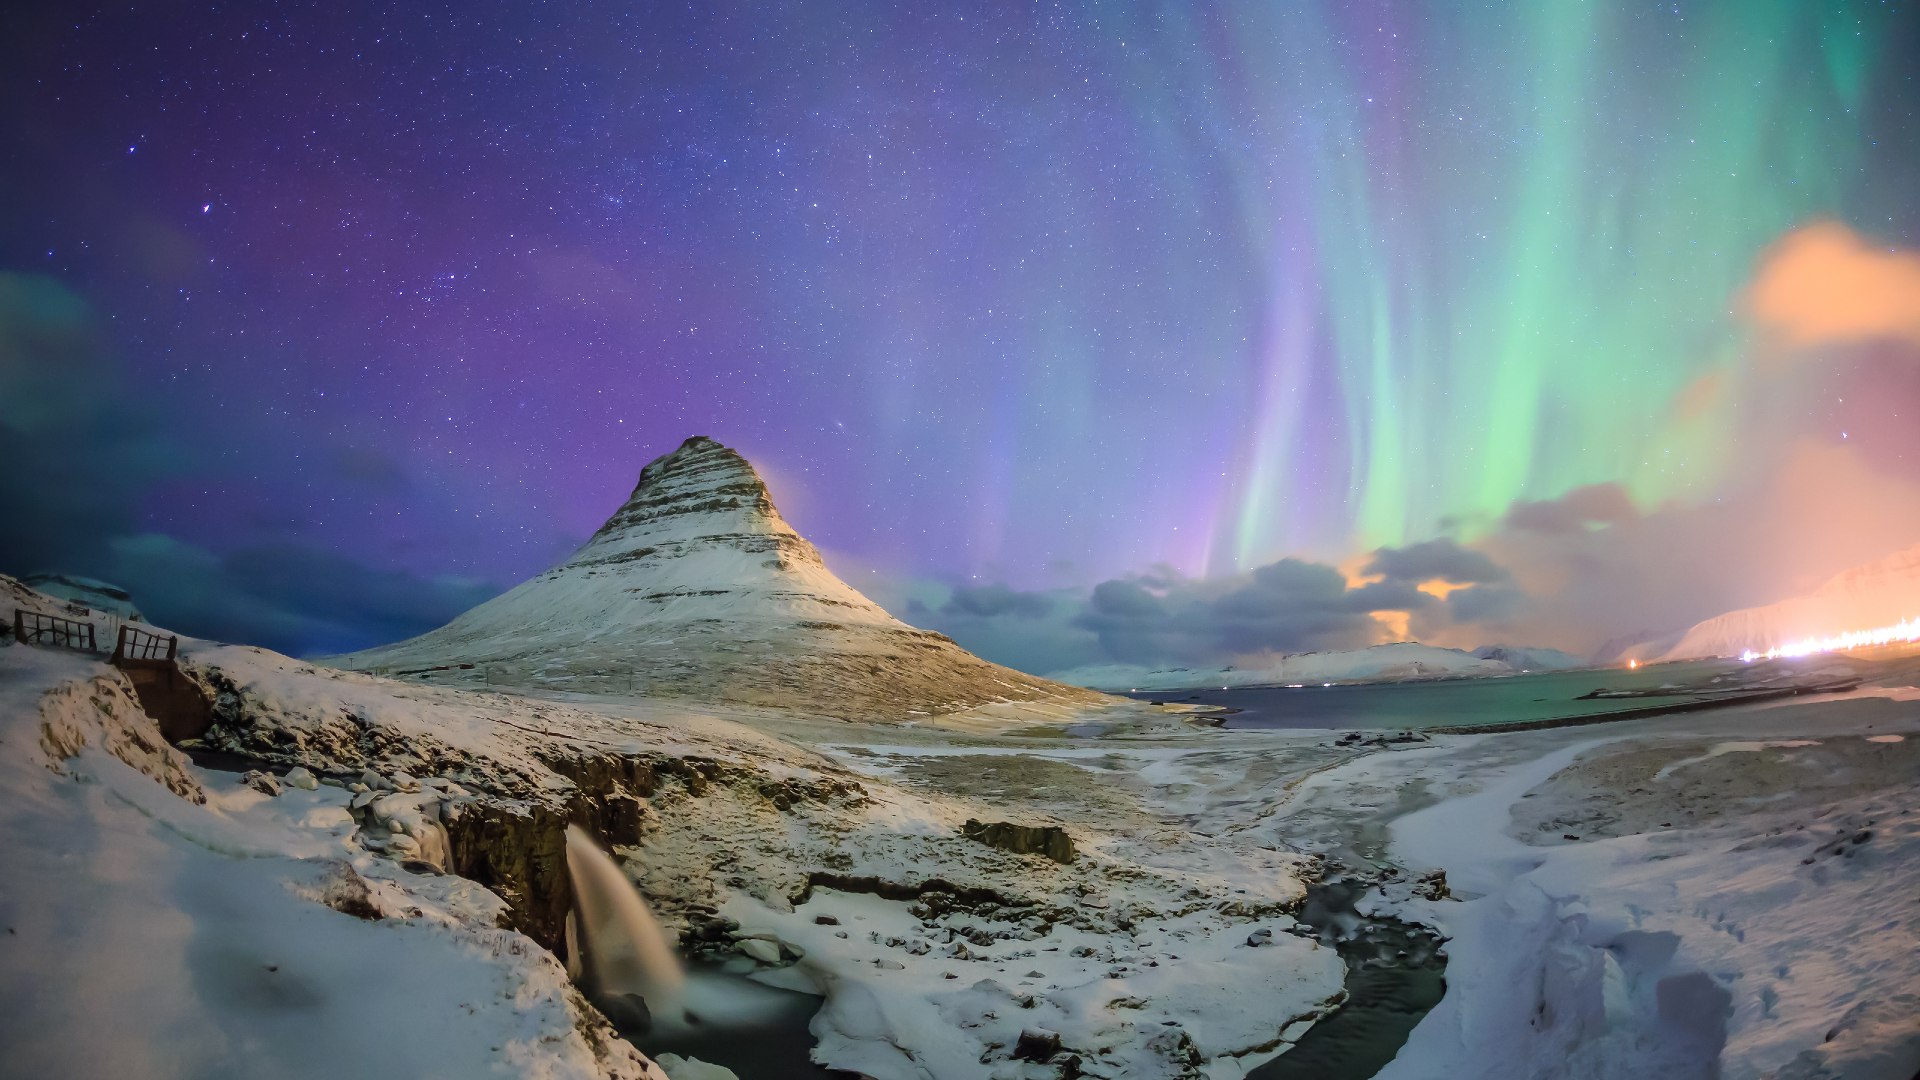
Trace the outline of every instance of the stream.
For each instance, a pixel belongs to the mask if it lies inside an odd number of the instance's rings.
[[[1353,907],[1370,885],[1346,878],[1312,884],[1299,918],[1320,940],[1336,948],[1347,967],[1345,1001],[1329,1016],[1317,1022],[1284,1054],[1248,1072],[1248,1080],[1366,1080],[1392,1061],[1418,1023],[1444,994],[1446,961],[1440,936],[1426,928],[1396,919],[1358,914]]]

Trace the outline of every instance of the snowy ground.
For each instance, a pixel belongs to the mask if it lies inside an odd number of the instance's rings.
[[[1100,738],[989,722],[873,728],[773,711],[423,687],[312,667],[257,650],[191,646],[188,662],[220,684],[232,745],[351,784],[371,770],[384,788],[288,787],[275,798],[188,763],[151,733],[117,675],[90,660],[19,646],[0,650],[0,922],[0,1075],[655,1076],[573,991],[557,958],[527,935],[498,926],[532,908],[424,864],[447,859],[463,812],[624,820],[616,849],[668,924],[763,961],[760,979],[828,994],[813,1027],[822,1061],[878,1077],[1239,1076],[1283,1049],[1338,997],[1343,969],[1331,950],[1300,936],[1290,912],[1320,864],[1446,869],[1457,900],[1414,900],[1399,886],[1371,903],[1449,933],[1449,992],[1384,1077],[1911,1077],[1920,1065],[1920,797],[1920,705],[1899,691],[1587,728],[1342,746],[1329,733],[1208,730],[1144,707],[1106,719]],[[997,850],[960,835],[967,818],[1065,827],[1079,852],[1072,864]],[[1025,1034],[1060,1051],[1016,1058]]]
[[[0,896],[0,1075],[59,1077],[661,1077],[587,1010],[553,957],[519,934],[493,926],[501,902],[482,888],[455,878],[410,874],[352,844],[346,791],[289,789],[276,799],[240,785],[235,775],[199,770],[163,744],[137,735],[143,721],[125,683],[104,665],[68,654],[12,646],[0,650],[0,836],[6,837]]]
[[[1920,1067],[1920,801],[1920,710],[1908,693],[1598,728],[1442,740],[1430,747],[1366,758],[1319,775],[1277,827],[1368,838],[1354,845],[1405,867],[1444,866],[1456,900],[1375,900],[1374,910],[1437,925],[1450,934],[1449,991],[1382,1078],[1436,1077],[1845,1077],[1909,1080]]]

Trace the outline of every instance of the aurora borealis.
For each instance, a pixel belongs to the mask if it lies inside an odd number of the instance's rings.
[[[1884,250],[1920,246],[1919,15],[1910,4],[1569,3],[1100,4],[838,8],[808,3],[690,8],[481,5],[450,10],[259,4],[13,9],[2,42],[7,203],[0,224],[0,419],[14,468],[0,504],[42,526],[0,548],[0,571],[63,568],[118,579],[162,616],[300,651],[346,648],[421,629],[562,556],[618,504],[643,461],[697,432],[737,445],[767,473],[784,511],[859,586],[928,598],[951,585],[1070,591],[1145,572],[1216,581],[1291,557],[1337,565],[1439,538],[1485,549],[1533,585],[1498,534],[1511,510],[1584,492],[1624,492],[1633,514],[1740,501],[1809,442],[1873,475],[1912,479],[1913,341],[1878,333],[1823,375],[1774,391],[1745,290],[1783,236],[1826,226]],[[243,607],[195,607],[185,581],[258,597]],[[77,435],[89,450],[48,452],[48,431]],[[1732,579],[1699,603],[1739,600]]]

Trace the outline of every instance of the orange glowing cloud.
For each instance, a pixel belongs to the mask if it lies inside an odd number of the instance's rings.
[[[1920,344],[1920,255],[1872,243],[1839,222],[1821,222],[1788,233],[1765,254],[1744,300],[1750,316],[1785,347],[1798,348],[1881,339],[1897,339]]]

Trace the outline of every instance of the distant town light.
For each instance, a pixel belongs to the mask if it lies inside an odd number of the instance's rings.
[[[1760,652],[1748,650],[1741,655],[1742,661],[1751,662],[1755,660],[1799,657],[1813,654],[1903,643],[1920,642],[1920,618],[1909,618],[1892,625],[1868,630],[1852,631],[1825,637],[1810,637]]]

